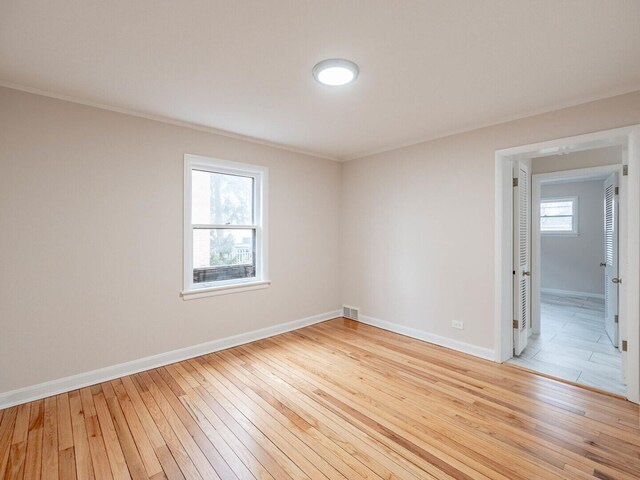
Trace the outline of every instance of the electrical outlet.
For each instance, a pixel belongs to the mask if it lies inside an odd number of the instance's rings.
[[[458,329],[463,330],[464,326],[463,322],[462,321],[454,320],[451,322],[451,326],[454,328]]]

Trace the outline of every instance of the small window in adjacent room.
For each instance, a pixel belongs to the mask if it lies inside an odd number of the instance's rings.
[[[184,288],[183,295],[184,299],[259,288],[268,286],[266,266],[266,196],[267,168],[189,155],[185,155],[185,181]]]
[[[540,230],[542,234],[549,235],[578,235],[578,197],[561,197],[559,198],[549,198],[541,200],[540,211]]]

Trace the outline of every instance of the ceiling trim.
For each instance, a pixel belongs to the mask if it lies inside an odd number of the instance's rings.
[[[0,80],[0,86],[11,89],[87,106],[150,120],[226,137],[251,143],[287,151],[316,158],[340,162],[341,159],[293,147],[283,144],[260,139],[253,137],[194,123],[183,121],[160,115],[151,114],[140,111],[108,105],[78,97],[55,93],[50,91],[40,89],[12,83]]]
[[[365,158],[399,149],[406,148],[460,134],[466,133],[507,123],[557,111],[627,94],[640,92],[640,84],[629,87],[614,89],[603,94],[590,96],[579,100],[560,103],[552,107],[533,110],[522,114],[503,116],[498,121],[481,122],[457,129],[446,130],[437,134],[385,147],[338,159],[338,161],[346,162]]]
[[[538,109],[521,114],[502,117],[497,121],[482,122],[457,129],[446,130],[437,134],[383,147],[351,156],[339,157],[334,157],[307,150],[295,148],[288,145],[261,139],[203,125],[175,119],[160,115],[146,113],[141,111],[104,104],[81,98],[17,84],[0,80],[0,86],[11,89],[114,112],[212,134],[308,156],[342,163],[362,159],[376,155],[425,143],[502,124],[585,104],[640,91],[640,84],[630,87],[614,89],[603,94],[591,96],[578,100],[561,103],[553,107]]]

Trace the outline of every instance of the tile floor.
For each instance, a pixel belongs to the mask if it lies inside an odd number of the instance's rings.
[[[604,300],[592,297],[560,296],[542,294],[541,303],[541,335],[533,335],[529,338],[527,347],[519,357],[515,357],[507,362],[536,371],[617,394],[626,395],[626,387],[622,380],[621,353],[612,344],[604,329]]]

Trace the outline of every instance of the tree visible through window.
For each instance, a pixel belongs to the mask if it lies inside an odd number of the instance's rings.
[[[192,174],[193,196],[192,223],[201,226],[194,231],[194,267],[208,267],[226,265],[254,265],[255,249],[253,210],[253,178],[194,170]],[[250,226],[246,229],[238,229],[239,225]]]
[[[190,192],[188,199],[190,203],[190,225],[189,232],[191,247],[191,256],[185,260],[191,263],[192,278],[187,283],[192,289],[260,279],[261,210],[260,193],[263,176],[260,172],[249,170],[245,172],[238,168],[229,168],[226,161],[219,165],[199,159],[190,162],[187,173],[190,177],[186,184]]]

